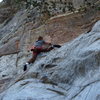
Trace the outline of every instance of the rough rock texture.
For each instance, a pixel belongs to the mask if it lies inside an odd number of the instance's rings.
[[[2,23],[8,18],[12,16],[11,9],[10,7],[5,7],[7,8],[0,8],[0,23]]]
[[[99,0],[88,0],[90,1],[87,0],[31,0],[30,9],[32,9],[32,7],[39,8],[37,10],[40,14],[40,11],[43,15],[46,14],[47,15],[48,13],[51,17],[52,16],[65,13],[66,12],[72,12],[76,11],[81,8],[84,8],[82,9],[86,8],[87,10],[87,8],[95,5]],[[34,2],[35,1],[35,3],[32,3],[32,1]],[[97,7],[96,5],[95,7]]]
[[[17,53],[20,51],[20,52],[25,51],[25,52],[28,51],[33,42],[34,42],[39,35],[40,35],[44,36],[45,40],[50,42],[51,40],[53,44],[59,43],[60,44],[67,42],[73,39],[78,36],[82,33],[91,30],[92,25],[98,20],[100,20],[100,12],[96,10],[92,9],[94,10],[89,11],[84,13],[85,12],[79,13],[70,13],[69,15],[65,14],[56,16],[51,18],[44,22],[42,21],[45,19],[43,19],[36,21],[37,20],[33,18],[35,17],[28,17],[30,14],[31,13],[26,10],[19,11],[10,22],[3,27],[0,28],[0,39],[1,37],[0,46],[0,56]],[[34,16],[38,16],[38,14],[34,14]],[[38,17],[37,18],[38,20]]]
[[[26,20],[27,16],[25,12],[26,11],[20,11],[14,15],[16,16],[12,18],[9,22],[10,23],[3,23],[3,24],[0,29],[0,39],[4,38],[6,39],[10,38],[8,36],[12,34],[13,35],[17,29],[25,23],[25,18]],[[9,38],[6,38],[7,37]],[[1,41],[0,40],[0,42],[1,42]]]
[[[50,99],[57,100],[63,100],[64,97],[63,94],[60,94],[61,91],[61,93],[65,91],[61,89],[60,93],[59,91],[60,88],[58,88],[56,87],[58,86],[53,87],[52,85],[47,84],[47,85],[40,82],[38,81],[40,80],[32,79],[27,79],[29,80],[24,80],[19,82],[14,85],[16,86],[12,86],[9,90],[9,93],[11,93],[4,96],[6,97],[2,97],[2,96],[0,97],[4,100],[10,100],[8,99],[13,100],[52,100]],[[59,89],[58,90],[54,90],[54,88],[56,88]],[[19,88],[19,90],[16,89]],[[23,94],[24,92],[24,96]]]
[[[79,8],[80,6],[84,5],[84,4],[86,0],[72,0],[73,4],[75,8]],[[87,0],[87,2],[92,3],[94,3],[98,1],[99,0]]]
[[[41,16],[36,12],[34,12],[38,9],[22,10],[17,12],[12,19],[6,21],[2,24],[0,24],[0,100],[100,100],[100,67],[99,69],[100,63],[100,20],[100,11],[95,9],[90,9],[86,12],[82,12],[68,13],[55,16],[49,19],[45,17]],[[66,43],[59,49],[55,49],[48,53],[40,54],[36,60],[32,65],[28,66],[28,70],[25,72],[23,72],[23,65],[27,60],[31,58],[31,52],[28,52],[29,48],[39,35],[44,36],[45,40],[50,41],[55,44],[56,43]],[[90,27],[96,22],[97,22],[93,28]],[[98,0],[94,0],[95,3]],[[75,1],[80,2],[80,0]],[[73,38],[78,37],[75,39]]]
[[[91,31],[92,32],[82,34],[79,37],[68,43],[65,43],[60,49],[56,49],[50,52],[47,56],[43,55],[36,60],[35,63],[28,67],[28,69],[26,73],[21,72],[23,63],[26,59],[25,55],[21,57],[21,53],[18,55],[20,55],[16,62],[17,62],[17,66],[18,70],[16,70],[17,74],[16,73],[16,78],[9,83],[11,84],[6,84],[5,91],[0,94],[0,99],[5,100],[29,100],[27,99],[36,100],[99,100],[100,98],[100,71],[100,25],[100,21],[98,21],[94,26]],[[1,60],[0,65],[2,65],[2,67],[7,68],[7,64],[3,66],[3,61],[1,57]],[[18,56],[14,55],[10,58],[18,58]],[[12,70],[14,70],[16,66],[11,66]],[[12,65],[11,61],[10,63],[9,61],[9,66]],[[4,62],[7,62],[7,59],[4,59]],[[33,78],[38,78],[36,79],[31,79]],[[27,59],[29,58],[27,55]],[[13,73],[11,73],[12,77]],[[11,69],[7,70],[10,71],[10,70]],[[9,55],[8,58],[10,57]]]
[[[10,55],[6,56],[0,57],[0,79],[2,79],[2,77],[5,78],[9,78],[10,76],[9,75],[13,75],[16,74],[16,65],[17,59],[17,55]],[[15,71],[14,72],[14,70],[15,70]],[[14,76],[11,76],[12,77]]]
[[[74,11],[78,9],[86,7],[86,9],[88,5],[89,7],[93,5],[93,6],[100,0],[88,0],[90,1],[86,0],[30,0],[26,1],[28,0],[24,1],[26,0],[21,0],[17,2],[16,0],[3,0],[5,1],[1,4],[0,5],[0,23],[1,23],[7,20],[8,22],[12,17],[12,16],[17,10],[23,8],[21,9],[29,8],[33,11],[30,14],[30,16],[35,16],[33,15],[37,13],[39,15],[38,17],[46,15],[45,17],[48,17],[60,14],[67,12]],[[25,7],[25,6],[29,6],[30,7]],[[35,18],[32,19],[36,19],[36,15]],[[95,7],[97,7],[96,5]],[[30,3],[27,3],[28,2]]]

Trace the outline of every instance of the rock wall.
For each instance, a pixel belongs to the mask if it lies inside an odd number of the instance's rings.
[[[95,9],[88,10],[87,12],[67,13],[55,16],[51,18],[40,17],[40,13],[34,12],[38,9],[30,10],[21,10],[16,13],[12,19],[7,23],[3,23],[0,27],[0,100],[99,100],[100,98],[100,71],[100,45],[99,47],[100,41],[100,16],[100,12]],[[60,44],[64,43],[61,48],[58,49],[56,48],[50,52],[40,54],[34,63],[29,66],[27,71],[23,73],[23,66],[26,61],[31,58],[31,52],[29,52],[29,48],[39,35],[43,35],[45,39],[52,41],[53,45],[55,43]],[[96,21],[96,23],[92,29],[92,26]]]
[[[1,14],[0,19],[1,19],[0,21],[1,23],[7,19],[8,17],[8,20],[10,16],[11,18],[15,11],[19,9],[19,8],[22,9],[28,9],[28,8],[32,10],[34,10],[35,7],[36,11],[37,12],[38,12],[40,16],[44,16],[45,15],[49,17],[53,16],[67,12],[74,12],[78,10],[79,9],[87,9],[87,8],[92,6],[93,7],[95,6],[96,8],[95,4],[99,1],[97,0],[88,0],[90,1],[86,0],[25,0],[27,1],[23,0],[19,1],[9,0],[5,0],[6,2],[4,3],[4,7],[7,1],[8,5],[7,5],[8,7],[10,9],[7,9],[7,7],[2,9],[1,8],[0,14],[1,12],[0,16]],[[8,15],[9,10],[10,12]]]
[[[9,7],[5,8],[0,8],[0,23],[2,23],[8,18],[12,16],[11,12],[11,8]]]
[[[39,2],[41,6],[42,3],[41,9],[40,7],[41,10],[46,12],[47,10],[50,14],[51,15],[55,15],[60,13],[64,13],[70,11],[74,11],[82,7],[84,7],[88,6],[88,7],[95,4],[95,3],[99,1],[97,0],[88,0],[90,1],[86,0],[32,0],[31,3],[33,6],[34,8],[35,6],[33,2],[37,3],[37,6],[40,6],[38,4]],[[29,1],[30,3],[30,0]]]
[[[39,19],[38,14],[34,14],[29,17],[30,16],[30,12],[25,10],[22,10],[15,14],[15,15],[10,22],[0,28],[0,39],[1,37],[0,46],[0,56],[11,54],[14,54],[20,52],[28,52],[29,48],[31,47],[33,43],[39,35],[40,35],[44,36],[45,40],[54,44],[62,44],[71,40],[80,35],[81,33],[86,32],[91,30],[91,28],[96,21],[99,20],[100,20],[100,13],[98,10],[94,10],[94,9],[88,12],[77,13],[63,14],[50,18],[46,21],[43,21],[46,19],[40,18]],[[36,15],[38,20],[34,19],[36,17]]]
[[[47,54],[47,57],[45,54],[42,59],[42,57],[37,58],[37,59],[34,64],[28,67],[27,73],[23,73],[22,68],[23,64],[21,63],[24,62],[26,57],[19,54],[21,59],[17,59],[18,66],[16,71],[17,73],[15,79],[10,82],[10,84],[5,84],[5,89],[7,91],[5,91],[0,94],[0,99],[5,100],[14,100],[23,99],[25,100],[30,99],[35,100],[33,99],[40,100],[80,100],[98,100],[100,99],[99,95],[100,91],[99,92],[100,82],[100,60],[99,62],[100,56],[100,45],[99,47],[100,41],[99,42],[100,34],[100,21],[98,21],[94,26],[91,31],[92,32],[82,34],[79,37],[68,43],[65,43],[60,49],[56,49]],[[14,54],[11,58],[15,57],[15,59],[18,58]],[[10,74],[10,79],[13,74],[11,72]],[[12,70],[14,71],[14,67],[16,66],[12,66]],[[2,63],[2,57],[1,59],[0,66]],[[4,61],[8,62],[7,61],[6,58]],[[13,64],[9,63],[9,66]],[[27,55],[27,59],[29,58]],[[11,69],[7,70],[10,71],[10,70]],[[7,79],[7,77],[4,78]],[[0,84],[3,85],[4,85],[4,84]]]

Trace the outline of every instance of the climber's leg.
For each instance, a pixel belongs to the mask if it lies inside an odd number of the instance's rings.
[[[26,71],[27,69],[27,65],[31,64],[32,63],[36,60],[38,53],[34,52],[33,53],[32,58],[24,65],[24,69],[22,70]]]

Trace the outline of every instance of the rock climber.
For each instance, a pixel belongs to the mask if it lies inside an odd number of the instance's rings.
[[[31,50],[33,53],[32,58],[24,65],[24,69],[22,70],[26,71],[27,69],[27,65],[28,65],[34,62],[39,54],[42,52],[47,52],[51,50],[55,47],[60,48],[62,46],[58,45],[53,45],[50,43],[45,42],[42,36],[39,36],[38,39],[34,44],[31,49]],[[42,47],[45,45],[49,45],[49,47],[47,48]]]

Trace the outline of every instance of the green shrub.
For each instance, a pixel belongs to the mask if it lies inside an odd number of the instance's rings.
[[[68,10],[69,11],[74,12],[75,9],[72,2],[68,2],[67,6]]]
[[[99,10],[100,12],[100,6],[96,8],[98,9],[96,10]]]

